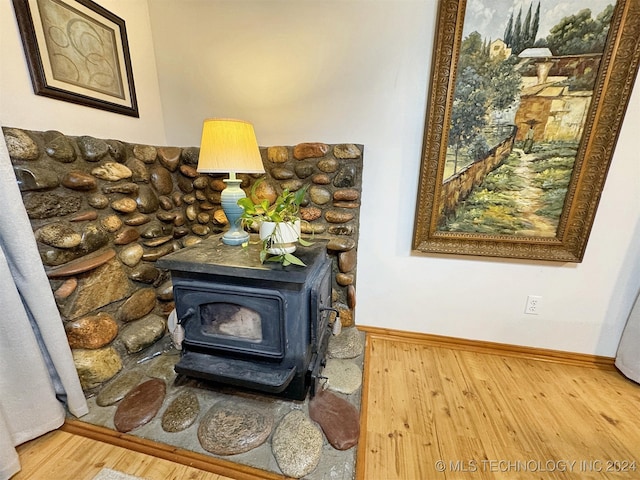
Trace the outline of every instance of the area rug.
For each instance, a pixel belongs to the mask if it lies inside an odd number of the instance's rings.
[[[107,468],[104,468],[97,473],[92,480],[145,480],[144,478],[126,474],[118,471]]]

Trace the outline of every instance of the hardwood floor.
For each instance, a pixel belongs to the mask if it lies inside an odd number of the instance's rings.
[[[622,376],[608,359],[445,339],[420,335],[403,334],[367,328],[368,332],[361,437],[358,447],[357,480],[594,479],[640,479],[640,386]],[[153,445],[129,444],[123,437],[88,439],[77,434],[71,426],[18,447],[24,470],[11,480],[91,479],[103,466],[153,480],[212,480],[262,478],[254,472],[220,468],[176,451],[154,451]]]
[[[153,480],[232,480],[231,478],[218,475],[149,455],[63,431],[57,430],[18,447],[22,469],[12,480],[90,480],[104,467]]]
[[[568,364],[549,358],[517,355],[507,352],[440,346],[419,340],[392,341],[385,335],[369,334],[366,383],[367,409],[365,424],[366,435],[359,445],[359,479],[411,480],[432,479],[640,479],[640,386],[626,379],[610,364],[581,365],[574,359]]]

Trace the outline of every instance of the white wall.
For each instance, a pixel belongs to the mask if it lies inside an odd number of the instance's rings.
[[[165,145],[164,127],[148,8],[146,0],[99,0],[99,4],[125,21],[126,25],[140,117],[136,118],[36,95],[34,94],[11,0],[0,1],[0,121],[2,125],[42,131],[49,130],[58,130],[68,135],[88,135],[100,138],[115,138],[120,140],[157,145]]]
[[[630,306],[640,284],[640,168],[637,133],[640,122],[640,84],[635,89],[583,263],[565,264],[448,256],[411,256],[410,250],[437,1],[367,0],[356,1],[228,0],[149,0],[168,142],[177,145],[198,145],[202,119],[211,116],[229,116],[253,121],[261,145],[289,145],[307,141],[364,143],[364,176],[358,268],[356,320],[358,324],[613,356]],[[528,293],[543,296],[543,312],[536,317],[522,313]]]

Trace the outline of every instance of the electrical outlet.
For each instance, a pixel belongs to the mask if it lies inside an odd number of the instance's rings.
[[[536,315],[540,314],[542,300],[542,296],[532,295],[528,295],[524,314]]]

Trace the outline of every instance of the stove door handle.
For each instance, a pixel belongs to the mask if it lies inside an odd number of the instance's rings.
[[[334,323],[340,320],[340,313],[338,309],[330,307],[327,307],[321,306],[320,309],[321,312],[327,311],[334,312],[335,314],[335,318]],[[330,325],[331,324],[327,325],[330,326]]]
[[[339,318],[339,312],[336,308],[328,307],[320,307],[320,311],[331,311],[335,313],[337,318],[338,316]]]
[[[341,323],[339,310],[335,308],[329,307],[320,307],[320,311],[330,311],[335,313],[335,318],[333,323],[327,324],[327,328],[331,330],[331,331],[334,336],[338,335],[341,331],[342,327],[342,323]]]
[[[182,317],[178,319],[178,324],[184,324],[186,320],[187,320],[193,316],[196,312],[194,308],[189,308]]]

